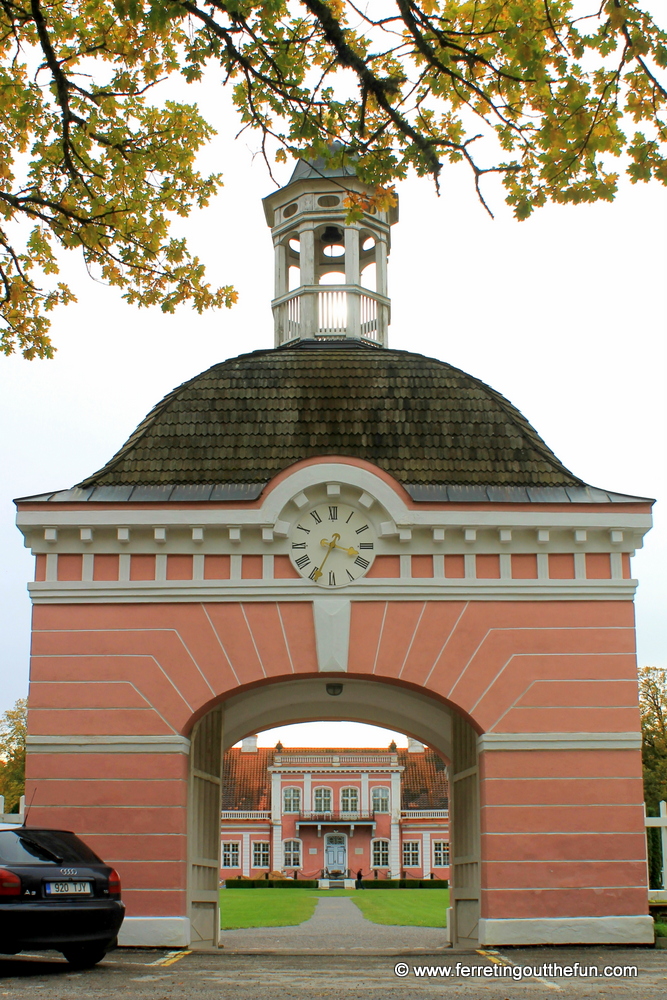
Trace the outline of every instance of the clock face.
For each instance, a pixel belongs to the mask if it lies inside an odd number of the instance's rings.
[[[290,555],[293,564],[299,574],[316,585],[327,589],[342,587],[354,582],[365,574],[373,562],[377,540],[374,529],[366,514],[355,507],[333,501],[320,504],[301,516],[292,529],[290,536]]]

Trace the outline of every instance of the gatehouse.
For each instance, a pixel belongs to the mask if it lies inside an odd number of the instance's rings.
[[[300,161],[289,184],[264,200],[276,252],[275,347],[223,361],[179,386],[157,404],[108,465],[74,488],[18,500],[18,525],[35,557],[27,799],[32,802],[30,823],[72,828],[121,873],[127,912],[122,941],[130,945],[217,946],[222,764],[224,751],[247,736],[281,724],[322,720],[356,720],[402,731],[447,761],[450,792],[451,938],[462,945],[649,943],[654,936],[648,909],[631,558],[650,526],[651,501],[588,486],[561,463],[519,411],[500,393],[447,363],[388,347],[387,262],[397,207],[348,221],[345,192],[366,188],[350,169]]]

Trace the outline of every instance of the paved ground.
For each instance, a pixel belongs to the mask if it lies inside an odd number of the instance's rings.
[[[124,949],[111,953],[105,962],[88,972],[71,972],[67,964],[53,953],[0,959],[0,998],[59,1000],[440,1000],[451,997],[473,1000],[665,1000],[667,993],[667,951],[649,949],[575,948],[506,950],[497,954],[452,951],[396,957],[364,955],[238,955],[175,953]],[[575,962],[599,967],[638,967],[638,978],[614,978],[591,977],[564,979],[555,975],[512,979],[519,967],[558,963],[562,968]],[[452,970],[449,976],[418,976],[414,968],[428,966]],[[407,966],[407,977],[397,976],[394,970],[401,962]],[[461,966],[477,968],[475,977],[467,976]]]
[[[375,925],[366,920],[348,897],[331,897],[320,900],[313,917],[297,927],[222,932],[223,949],[208,953],[123,948],[109,954],[103,963],[89,971],[75,971],[54,951],[0,958],[0,998],[59,1000],[438,1000],[451,996],[472,1000],[661,1000],[667,999],[667,949],[592,947],[460,951],[448,947],[441,929]]]
[[[435,951],[448,946],[446,931],[440,928],[407,927],[376,924],[366,919],[350,897],[321,897],[312,917],[298,926],[292,926],[221,931],[220,942],[227,952],[249,953],[266,951],[300,953],[312,952],[347,953],[368,950],[391,953],[397,950]]]

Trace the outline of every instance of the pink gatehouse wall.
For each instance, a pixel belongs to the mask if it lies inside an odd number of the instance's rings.
[[[497,944],[588,941],[648,941],[645,841],[630,556],[650,520],[646,503],[418,504],[369,464],[341,459],[337,463],[300,463],[254,503],[178,504],[33,500],[19,504],[19,522],[37,558],[33,624],[27,798],[32,804],[30,823],[72,828],[120,872],[128,914],[123,939],[130,943],[192,943],[196,826],[190,739],[213,711],[221,712],[224,746],[272,724],[334,717],[390,724],[439,751],[450,761],[453,803],[452,872],[460,938]],[[378,547],[373,575],[334,595],[321,594],[291,570],[286,523],[299,512],[294,496],[315,504],[333,481],[351,501],[362,496],[377,526]],[[327,695],[331,681],[344,684],[340,698]],[[201,903],[214,906],[212,889],[202,890]],[[400,524],[410,524],[410,538],[400,537]]]

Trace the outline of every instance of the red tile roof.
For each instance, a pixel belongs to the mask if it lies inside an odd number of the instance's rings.
[[[275,749],[259,747],[256,752],[244,752],[239,748],[233,748],[225,753],[223,771],[222,806],[223,810],[270,810],[270,776],[268,769],[273,763]],[[397,749],[398,764],[405,769],[402,775],[402,809],[443,809],[448,807],[448,786],[444,760],[432,750],[425,748],[424,752],[410,752],[406,749]],[[380,748],[326,748],[290,747],[283,750],[283,755],[302,755],[315,756],[336,753],[348,753],[358,755],[390,754],[388,750]]]

